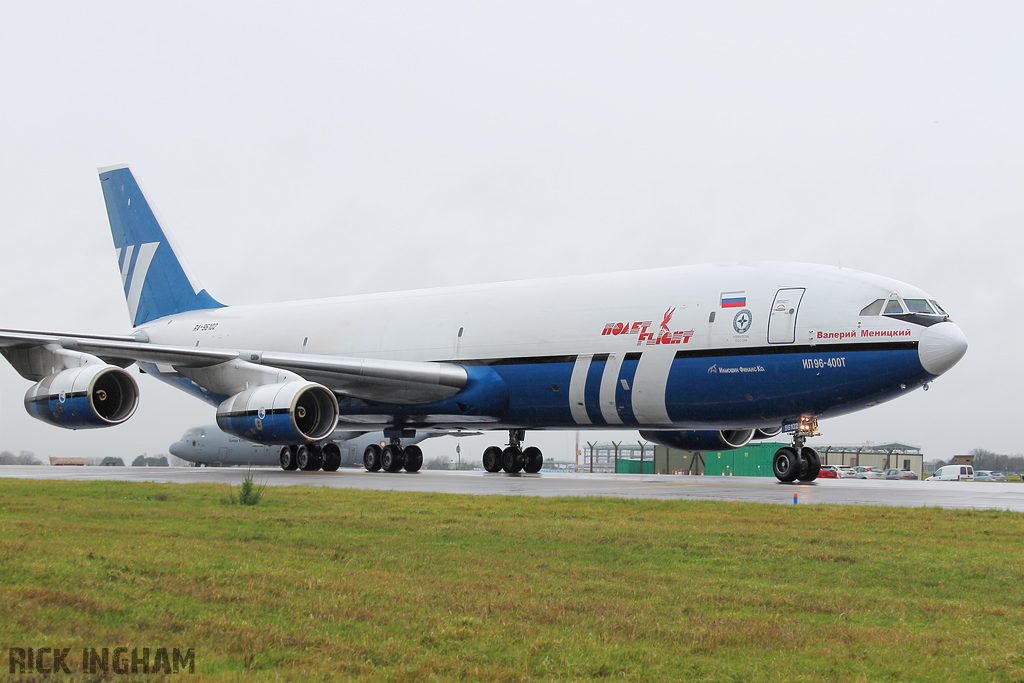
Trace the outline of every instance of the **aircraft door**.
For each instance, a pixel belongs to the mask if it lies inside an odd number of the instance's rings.
[[[768,344],[790,344],[795,342],[797,318],[801,301],[806,288],[783,288],[778,290],[773,303],[770,315],[768,329]]]

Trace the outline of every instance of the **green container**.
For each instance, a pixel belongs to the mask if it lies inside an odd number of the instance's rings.
[[[705,474],[711,476],[758,476],[769,477],[773,476],[772,465],[772,459],[779,448],[788,444],[769,442],[751,442],[742,448],[730,451],[704,452],[705,466]]]
[[[637,474],[641,473],[641,460],[619,459],[617,462],[616,473]],[[653,457],[643,461],[643,474],[654,474],[654,462]]]

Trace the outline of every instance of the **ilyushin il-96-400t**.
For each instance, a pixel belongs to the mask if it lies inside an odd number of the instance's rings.
[[[283,469],[336,469],[341,456],[334,436],[383,431],[386,442],[368,444],[362,457],[366,470],[415,471],[422,467],[422,450],[409,442],[419,430],[507,430],[508,440],[481,453],[489,472],[539,472],[544,458],[539,448],[525,445],[528,430],[635,429],[655,443],[688,450],[735,449],[750,441],[792,431],[793,443],[774,454],[774,473],[781,481],[815,480],[821,467],[818,454],[804,443],[821,419],[865,409],[923,387],[956,364],[966,351],[967,339],[935,299],[916,287],[892,279],[834,267],[789,263],[705,265],[237,306],[225,306],[199,285],[126,165],[101,169],[99,174],[132,328],[129,334],[108,336],[0,330],[0,350],[21,375],[33,383],[24,400],[30,415],[70,429],[114,426],[130,418],[138,405],[139,387],[126,368],[131,365],[216,407],[216,420],[221,430],[253,442],[278,446]]]

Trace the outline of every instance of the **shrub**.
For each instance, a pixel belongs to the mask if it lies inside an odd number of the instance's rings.
[[[257,485],[253,479],[251,467],[246,470],[238,496],[234,494],[233,490],[229,492],[229,504],[236,505],[254,506],[258,504],[262,498],[266,487],[265,483]]]

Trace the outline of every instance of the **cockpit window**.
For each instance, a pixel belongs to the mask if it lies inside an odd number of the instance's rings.
[[[882,308],[884,301],[883,299],[878,299],[873,302],[860,311],[860,316],[876,316],[881,314]]]
[[[903,314],[904,312],[899,300],[895,299],[890,299],[886,304],[884,314],[889,315],[896,315]]]
[[[911,313],[929,314],[933,315],[936,314],[926,299],[904,299],[905,304]]]
[[[938,313],[944,315],[948,315],[942,308],[935,300],[929,300],[931,304]]]

